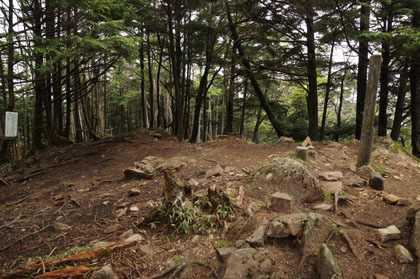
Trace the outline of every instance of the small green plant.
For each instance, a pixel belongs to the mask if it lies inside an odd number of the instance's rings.
[[[378,172],[382,175],[385,175],[386,174],[388,170],[387,170],[386,166],[381,165],[377,165],[376,168]]]
[[[154,169],[153,169],[151,173],[156,176],[159,176],[161,174],[159,170],[156,168]]]
[[[333,201],[333,195],[332,191],[325,189],[324,192],[324,197],[326,201],[331,201],[329,202]]]
[[[180,263],[184,262],[184,257],[180,256],[174,256],[173,259],[176,264],[182,264]]]
[[[222,240],[221,240],[216,244],[216,248],[218,249],[220,248],[227,247],[229,245],[229,241],[224,239]]]

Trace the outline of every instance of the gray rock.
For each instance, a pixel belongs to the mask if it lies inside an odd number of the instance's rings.
[[[296,148],[296,158],[301,160],[305,162],[307,162],[308,152],[309,148],[307,147],[299,146],[297,147]]]
[[[261,248],[257,249],[251,248],[246,248],[237,250],[230,255],[227,260],[223,268],[221,279],[258,279],[269,278],[273,271],[274,262],[270,257],[268,252]]]
[[[129,169],[124,170],[125,178],[126,179],[142,179],[149,180],[153,179],[154,175],[149,173],[147,173],[138,169],[129,168]]]
[[[340,268],[333,255],[329,249],[325,244],[322,244],[321,247],[320,251],[317,257],[316,266],[317,274],[317,278],[322,279],[329,279],[333,278],[338,279],[342,278],[342,276]]]
[[[277,142],[278,143],[294,143],[294,142],[293,138],[287,137],[283,137],[283,136],[279,138]]]
[[[111,264],[108,264],[100,269],[100,270],[93,272],[92,276],[89,278],[94,279],[118,279],[118,277],[113,270]]]
[[[362,178],[358,176],[349,176],[351,177],[347,177],[342,180],[343,184],[349,186],[357,187],[361,187],[365,185],[366,181]]]
[[[378,229],[379,235],[382,242],[385,242],[391,240],[397,240],[401,238],[401,233],[397,227],[394,225],[392,225],[385,228]]]
[[[302,229],[302,225],[307,216],[306,214],[302,213],[295,214],[283,215],[276,218],[269,223],[267,230],[267,236],[274,238],[285,238],[291,236],[296,236],[300,233]]]
[[[138,234],[135,234],[131,236],[124,240],[124,244],[128,244],[127,245],[131,244],[135,242],[140,242],[145,239],[140,235]]]
[[[374,189],[382,191],[384,188],[384,180],[382,176],[379,172],[372,172],[369,181],[369,185]]]
[[[417,257],[420,257],[420,211],[417,211],[414,218],[414,223],[411,234],[410,239],[410,246],[414,252]]]
[[[344,178],[342,172],[338,171],[329,171],[327,172],[323,172],[319,174],[320,178],[327,181],[337,181]]]
[[[270,196],[270,200],[269,207],[271,211],[288,214],[292,213],[294,210],[294,200],[287,193],[283,193],[277,192]]]
[[[276,192],[280,192],[287,193],[292,196],[299,202],[311,202],[324,199],[323,191],[320,183],[308,170],[301,162],[290,158],[281,158],[281,159],[266,165],[257,170],[253,181],[247,190],[250,197],[263,200],[267,197]]]
[[[235,242],[235,246],[237,249],[250,248],[251,248],[251,247],[248,242],[247,242],[244,240],[238,240]]]
[[[330,192],[334,192],[338,191],[339,192],[343,191],[343,183],[340,181],[336,181],[332,182],[323,182],[322,184],[324,189],[325,189]]]
[[[410,253],[406,248],[401,245],[396,245],[394,248],[395,255],[397,260],[402,264],[403,263],[413,263],[413,259]]]
[[[129,229],[129,230],[120,235],[119,238],[122,240],[124,240],[132,236],[133,235],[134,235],[133,229]]]
[[[314,209],[318,210],[327,211],[331,210],[332,206],[331,204],[327,204],[323,203],[324,204],[319,204],[313,207]]]
[[[216,249],[216,253],[218,258],[220,262],[224,263],[226,260],[236,249],[235,247],[224,247]]]
[[[332,221],[327,217],[317,213],[309,213],[307,219],[305,226],[303,230],[302,239],[303,244],[302,251],[303,256],[302,259],[305,260],[308,256],[316,254],[319,252],[322,244],[325,243],[332,229]]]
[[[265,217],[261,225],[254,231],[252,235],[247,238],[246,241],[247,242],[253,247],[263,247],[266,237],[267,225],[268,227],[269,222]]]
[[[250,231],[255,227],[256,223],[256,219],[255,215],[252,210],[247,210],[247,214],[244,216],[240,216],[237,220],[237,221],[232,224],[229,228],[228,233],[228,239],[231,241],[236,241],[240,236],[242,234]]]
[[[71,226],[60,222],[55,222],[53,226],[56,231],[62,231],[71,229]]]
[[[371,166],[368,165],[362,166],[358,168],[357,167],[356,174],[363,178],[368,179],[370,178],[371,174],[371,173],[375,171]]]
[[[208,177],[209,179],[209,177],[221,175],[224,171],[221,167],[221,166],[217,164],[218,165],[216,165],[212,168],[206,171],[206,177]]]

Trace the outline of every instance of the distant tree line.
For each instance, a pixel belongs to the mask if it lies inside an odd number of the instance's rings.
[[[222,134],[237,133],[256,142],[267,141],[272,142],[281,136],[288,136],[300,141],[308,135],[314,140],[360,139],[369,60],[371,53],[381,53],[383,58],[377,102],[378,108],[375,122],[378,136],[390,136],[394,140],[411,145],[413,154],[420,157],[420,2],[415,0],[392,1],[300,0],[273,1],[255,0],[161,0],[76,0],[10,0],[0,2],[0,13],[4,28],[0,30],[0,131],[4,132],[6,110],[19,112],[19,144],[28,155],[46,146],[68,142],[85,142],[136,129],[164,129],[179,139],[194,142],[211,140]],[[2,139],[1,160],[6,160],[12,143]]]

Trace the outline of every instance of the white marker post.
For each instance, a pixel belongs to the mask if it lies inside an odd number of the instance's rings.
[[[20,140],[19,142],[18,131],[18,113],[16,112],[6,112],[5,123],[5,140],[9,140],[12,141],[16,139],[17,139],[16,145],[12,145],[13,153],[13,157],[19,160],[21,159]]]

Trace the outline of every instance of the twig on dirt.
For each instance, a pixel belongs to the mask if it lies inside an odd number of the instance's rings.
[[[69,233],[67,232],[63,232],[61,233],[56,236],[52,238],[48,239],[48,241],[53,241],[62,237],[66,235],[67,234]]]
[[[19,204],[20,203],[24,201],[34,195],[34,193],[31,194],[19,200],[5,204],[6,207],[13,205]]]
[[[76,267],[71,267],[63,269],[60,269],[44,273],[40,275],[35,276],[34,278],[37,279],[41,279],[46,278],[44,279],[59,278],[72,278],[81,277],[86,273],[94,269],[83,266],[74,266]]]
[[[171,279],[176,278],[184,269],[186,267],[186,263],[184,261],[182,264],[178,266],[171,276],[168,278]]]
[[[97,214],[96,212],[94,219],[94,223],[100,227],[104,229],[106,228],[106,227],[102,225],[97,222]]]
[[[7,227],[8,227],[13,224],[17,222],[22,216],[20,213],[19,215],[14,218],[14,220],[6,224],[0,226],[0,229]]]
[[[104,180],[98,183],[98,185],[101,185],[107,183],[120,182],[126,180],[124,179],[117,179],[115,180]]]
[[[383,226],[378,225],[374,224],[359,220],[356,220],[356,223],[372,228],[376,229],[383,228]]]
[[[52,226],[50,225],[48,225],[34,232],[24,236],[7,246],[3,248],[0,249],[0,252],[4,251],[10,248],[16,244],[31,236],[35,235],[46,230],[48,228]]]
[[[40,260],[40,261],[42,265],[42,267],[43,273],[42,271],[43,274],[46,273],[45,263],[44,262],[42,258],[40,257],[37,258]]]
[[[196,265],[209,269],[210,269],[211,273],[213,277],[213,278],[217,278],[218,276],[217,277],[217,272],[210,266],[202,263],[200,262],[191,262],[187,264]]]
[[[58,247],[54,247],[48,255],[47,257],[50,258],[48,257],[52,257],[51,256],[57,248]]]
[[[161,278],[172,272],[178,268],[178,267],[182,265],[181,264],[177,264],[165,270],[161,273],[148,278],[149,279],[156,279]],[[184,262],[183,264],[185,264]]]
[[[348,244],[350,249],[356,258],[360,261],[361,259],[360,255],[357,252],[354,246],[352,241],[348,235],[346,231],[342,230],[340,230],[340,234],[341,234]]]
[[[368,239],[366,241],[372,244],[378,248],[380,249],[384,249],[383,245],[382,245],[374,240]]]
[[[41,172],[32,173],[34,174],[27,175],[23,177],[18,178],[11,181],[14,183],[22,182],[34,177],[40,175],[44,173],[44,171],[39,171]]]
[[[334,213],[337,213],[338,209],[338,205],[339,193],[338,191],[335,191],[334,196],[334,205],[333,207]]]
[[[0,177],[0,182],[4,183],[5,185],[10,186],[10,184],[6,178],[2,177]]]

